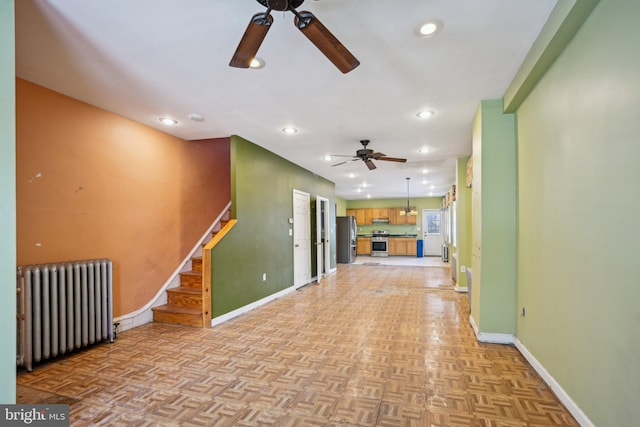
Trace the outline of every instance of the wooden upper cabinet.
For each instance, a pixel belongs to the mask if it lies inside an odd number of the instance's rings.
[[[417,215],[408,215],[410,216],[405,216],[406,222],[406,224],[412,225],[416,225],[417,223]]]
[[[389,219],[389,208],[372,208],[372,219]]]
[[[355,216],[357,225],[365,225],[372,224],[372,208],[358,208],[356,209],[346,209],[346,216]]]
[[[364,224],[370,224],[374,223],[372,221],[373,216],[372,215],[372,208],[365,208],[363,209],[364,213]]]
[[[406,215],[402,215],[399,213],[405,209],[403,208],[390,208],[389,222],[390,224],[415,225],[417,224],[417,216]]]

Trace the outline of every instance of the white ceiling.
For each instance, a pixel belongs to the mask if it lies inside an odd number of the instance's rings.
[[[367,198],[404,198],[407,192],[406,177],[411,177],[411,197],[441,196],[454,184],[455,158],[471,154],[471,123],[480,99],[501,98],[550,13],[557,0],[308,0],[297,10],[310,10],[362,63],[349,74],[342,74],[294,27],[292,13],[272,12],[274,22],[257,55],[266,61],[266,68],[255,70],[231,68],[227,65],[252,15],[265,9],[255,0],[16,0],[17,76],[188,140],[239,135],[335,183],[337,195],[349,200]],[[377,169],[370,172],[361,161],[330,167],[341,160],[324,161],[326,154],[354,154],[363,139],[371,139],[370,148],[390,156],[408,158],[407,164],[377,161]],[[444,29],[432,38],[418,38],[415,31],[418,25],[431,18],[443,21]],[[169,128],[158,121],[159,116],[176,118],[180,124]],[[429,120],[417,119],[416,112],[431,109],[437,114]],[[290,137],[280,131],[288,125],[300,130]],[[204,122],[189,120],[190,112],[204,115]],[[428,146],[427,155],[418,151]],[[356,191],[366,181],[367,188]]]

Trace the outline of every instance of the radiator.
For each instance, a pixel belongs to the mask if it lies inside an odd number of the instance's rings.
[[[112,286],[112,263],[108,258],[67,262],[22,266],[17,268],[17,365],[31,372],[35,363],[76,351],[102,341],[114,342]]]

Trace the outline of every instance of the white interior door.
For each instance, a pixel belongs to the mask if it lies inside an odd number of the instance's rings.
[[[329,259],[328,251],[329,247],[329,200],[320,196],[317,196],[316,201],[316,250],[317,256],[316,260],[317,272],[317,282],[320,283],[323,276],[329,273],[329,267],[327,267]]]
[[[443,241],[442,232],[442,217],[440,209],[436,210],[425,209],[423,212],[423,221],[424,255],[427,256],[440,256],[441,254]]]
[[[311,281],[311,241],[310,218],[310,194],[295,190],[293,192],[293,216],[294,220],[293,227],[293,251],[294,273],[294,288],[298,288],[307,284]]]

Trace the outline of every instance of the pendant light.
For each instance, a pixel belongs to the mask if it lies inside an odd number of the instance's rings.
[[[400,215],[403,216],[410,215],[408,216],[413,216],[417,215],[417,211],[415,207],[411,207],[410,204],[409,184],[410,178],[408,177],[406,178],[407,182],[407,206],[400,211]]]

